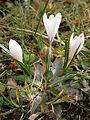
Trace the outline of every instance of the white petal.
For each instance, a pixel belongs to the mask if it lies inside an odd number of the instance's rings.
[[[74,33],[73,32],[70,38],[70,48],[72,46],[73,40]]]
[[[84,42],[84,33],[82,33],[79,35],[79,39],[81,44],[79,48],[77,53],[83,48]]]
[[[54,15],[50,15],[47,23],[48,25],[48,36],[50,37],[50,41],[52,37],[53,37],[54,29],[54,19],[55,19]]]
[[[46,13],[44,13],[43,20],[46,31],[49,37],[51,33],[50,32],[51,28],[50,30],[50,21],[47,17]]]
[[[53,36],[54,38],[58,30],[59,26],[61,22],[61,17],[62,19],[61,13],[57,13],[59,14],[56,14],[53,24],[54,24],[53,27],[54,25],[53,30],[54,30],[53,32]]]
[[[80,44],[79,36],[77,39],[73,39],[72,45],[70,46],[69,59],[71,60],[74,55]]]
[[[54,19],[54,15],[53,14],[49,16],[49,20],[52,21]]]
[[[18,61],[22,62],[22,49],[20,45],[14,40],[10,39],[9,46],[9,48],[11,56],[18,60]]]
[[[55,17],[56,18],[60,21],[58,22],[61,22],[62,15],[60,14],[62,13],[57,13]]]
[[[47,22],[47,17],[46,13],[44,13],[43,18],[43,20],[45,28],[46,30]]]
[[[73,39],[73,34],[71,35],[70,40],[70,46],[69,59],[71,60],[75,53],[77,49],[78,49],[77,53],[79,53],[79,52],[82,48],[84,44],[84,34],[82,32],[79,36],[75,36]],[[80,45],[80,47],[78,46]],[[79,49],[77,48],[79,47]]]
[[[52,36],[52,20],[51,23],[49,19],[47,19],[47,26],[46,30],[49,37]]]
[[[50,40],[52,39],[50,38],[54,38],[57,32],[61,21],[61,16],[62,18],[61,13],[58,13],[54,18],[54,15],[50,15],[48,19],[46,13],[45,13],[43,17],[43,20],[46,31]]]

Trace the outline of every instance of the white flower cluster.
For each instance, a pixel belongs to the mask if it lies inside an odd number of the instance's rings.
[[[50,15],[48,19],[46,13],[44,13],[43,20],[44,24],[48,37],[50,45],[49,47],[50,49],[50,57],[51,55],[51,49],[52,43],[56,34],[58,30],[59,26],[60,25],[62,16],[61,13],[58,13],[55,17],[54,15]],[[79,51],[83,48],[84,42],[84,33],[82,33],[78,36],[75,36],[73,39],[74,34],[73,32],[70,38],[70,43],[69,48],[70,46],[69,55],[69,59],[70,61],[73,57],[77,49],[78,49],[77,53],[79,53]],[[80,45],[80,47],[78,46]],[[79,50],[78,48],[79,47]]]
[[[51,57],[51,49],[52,43],[57,32],[60,24],[61,22],[62,17],[61,13],[56,14],[56,16],[52,15],[48,16],[50,17],[48,19],[46,13],[44,13],[43,20],[46,31],[48,36],[49,42],[49,52]],[[72,59],[77,49],[78,49],[77,53],[79,53],[79,52],[82,48],[84,44],[84,33],[82,33],[78,36],[75,36],[73,39],[74,34],[73,32],[70,38],[70,43],[69,48],[70,46],[69,55],[69,61]],[[10,39],[9,45],[9,49],[8,53],[13,57],[19,61],[23,63],[22,50],[21,46],[14,40]],[[79,50],[78,48],[79,46]]]

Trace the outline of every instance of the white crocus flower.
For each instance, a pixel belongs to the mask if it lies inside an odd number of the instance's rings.
[[[78,49],[77,53],[76,53],[77,55],[82,48],[83,48],[84,42],[84,33],[82,33],[78,36],[75,36],[73,39],[74,34],[73,32],[70,38],[70,45],[69,58],[69,63],[71,61],[77,49]],[[80,45],[80,47],[78,46]],[[79,50],[78,48],[79,47]]]
[[[50,45],[50,56],[51,54],[51,46],[54,38],[58,30],[59,26],[60,25],[62,16],[61,13],[56,14],[56,16],[52,15],[48,16],[50,17],[48,19],[46,13],[44,13],[43,20],[44,24],[48,37]]]
[[[23,63],[22,53],[22,49],[20,45],[14,40],[10,39],[9,46],[9,54],[17,60]]]

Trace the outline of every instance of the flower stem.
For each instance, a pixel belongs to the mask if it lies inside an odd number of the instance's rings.
[[[50,59],[51,57],[51,51],[52,53],[51,48],[53,40],[53,37],[51,37],[49,41],[49,49]]]
[[[51,48],[51,43],[49,47],[49,53],[51,59],[51,51],[52,53]]]

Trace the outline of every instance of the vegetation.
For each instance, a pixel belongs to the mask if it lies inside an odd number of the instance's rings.
[[[90,29],[89,25],[90,19],[89,0],[59,0],[61,1],[55,0],[51,1],[47,0],[40,1],[36,0],[25,0],[23,1],[5,2],[0,5],[0,120],[89,120],[90,116],[90,55],[90,37],[89,32],[90,34]],[[44,18],[45,12],[48,17],[53,14],[53,15],[57,15],[57,13],[61,13],[61,16],[59,16],[59,21],[61,19],[61,23],[58,24],[59,30],[54,32],[57,35],[53,35],[53,42],[51,43],[49,38],[49,34],[45,25]],[[70,42],[72,39],[78,42],[72,43],[70,48]],[[57,25],[57,20],[56,20],[53,24]],[[70,39],[72,34],[74,38]],[[49,27],[53,29],[52,25]],[[81,43],[83,39],[84,43]],[[52,22],[51,20],[49,26]]]

